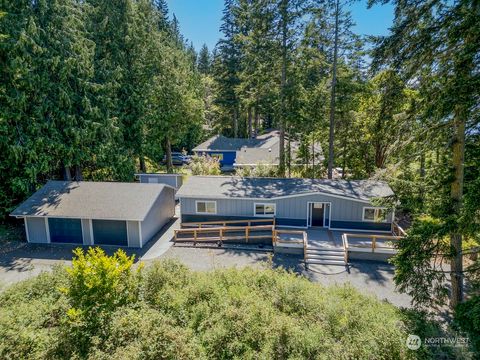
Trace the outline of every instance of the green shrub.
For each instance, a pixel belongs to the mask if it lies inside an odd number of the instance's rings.
[[[218,159],[214,157],[206,156],[193,155],[191,158],[191,162],[185,168],[189,169],[192,175],[221,175],[220,167],[220,163]]]
[[[278,171],[277,166],[274,166],[260,162],[260,163],[255,166],[247,166],[241,167],[236,169],[236,175],[243,177],[275,177],[278,175]]]
[[[194,272],[175,261],[157,262],[137,273],[132,270],[132,259],[120,252],[110,258],[97,249],[85,254],[77,250],[73,267],[66,272],[58,269],[51,274],[45,274],[7,289],[0,298],[0,359],[73,359],[77,358],[102,359],[389,359],[430,358],[432,353],[426,351],[414,353],[406,348],[405,339],[411,329],[417,330],[401,311],[389,304],[361,294],[350,286],[323,287],[284,270],[225,269],[208,272]]]
[[[123,250],[119,250],[112,256],[107,256],[102,249],[92,247],[85,253],[80,247],[73,251],[75,256],[72,262],[72,267],[67,268],[67,285],[61,289],[67,299],[69,307],[64,317],[62,325],[63,338],[58,347],[58,351],[65,356],[77,353],[81,355],[87,354],[96,336],[103,338],[106,326],[110,320],[111,313],[123,305],[137,302],[138,297],[139,273],[132,272],[132,266],[134,262],[134,257],[128,257]]]
[[[463,303],[459,304],[456,309],[455,314],[455,320],[460,329],[468,335],[474,349],[480,354],[480,295],[476,294],[470,298]]]

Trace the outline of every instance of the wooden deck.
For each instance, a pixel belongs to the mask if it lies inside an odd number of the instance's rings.
[[[198,222],[182,223],[180,229],[175,230],[174,237],[174,243],[191,243],[195,246],[199,243],[217,243],[221,246],[225,243],[261,243],[271,245],[279,250],[287,248],[295,249],[305,255],[309,249],[315,248],[344,250],[345,255],[345,263],[348,263],[349,253],[365,253],[393,255],[396,251],[394,243],[405,235],[404,230],[396,224],[392,224],[392,233],[364,232],[348,232],[318,228],[313,228],[305,230],[296,230],[278,227],[275,223],[275,219],[253,219],[248,220]]]

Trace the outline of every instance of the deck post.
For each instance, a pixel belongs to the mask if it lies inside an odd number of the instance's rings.
[[[246,242],[247,244],[249,240],[250,226],[247,226],[245,229],[245,234]]]
[[[194,245],[196,245],[197,235],[197,231],[198,230],[194,229]]]
[[[372,252],[375,252],[376,242],[376,237],[374,234],[372,237]]]

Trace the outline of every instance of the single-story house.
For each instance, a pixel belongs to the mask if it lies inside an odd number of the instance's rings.
[[[173,187],[161,184],[122,183],[118,182],[78,182],[50,181],[13,211],[10,215],[19,218],[23,218],[28,242],[33,243],[65,243],[87,245],[115,245],[141,248],[173,217],[175,204]]]
[[[222,168],[227,169],[232,169],[237,160],[237,156],[240,151],[247,149],[263,149],[267,152],[275,152],[278,147],[279,137],[277,131],[271,131],[271,132],[258,136],[255,138],[229,138],[222,135],[215,135],[191,150],[196,154],[201,155],[207,155],[218,158]]]
[[[263,134],[259,135],[252,139],[242,138],[230,138],[220,135],[212,137],[191,150],[196,154],[203,155],[208,155],[212,157],[217,157],[223,170],[230,170],[241,167],[253,167],[259,164],[263,164],[273,166],[278,166],[280,154],[280,135],[278,131],[273,130]],[[317,163],[323,160],[322,150],[320,144],[315,144],[314,148]],[[297,152],[301,143],[292,140],[290,144],[292,151],[292,157],[295,162]]]
[[[173,173],[172,174],[146,173],[140,173],[134,175],[139,178],[140,183],[153,183],[164,184],[168,185],[172,187],[177,191],[182,185],[183,181],[182,175]]]
[[[259,178],[219,176],[193,176],[183,185],[177,193],[180,203],[182,222],[194,222],[249,219],[275,217],[277,225],[306,228],[311,227],[322,227],[332,229],[343,229],[373,231],[390,231],[394,215],[390,209],[374,206],[371,201],[375,198],[385,198],[393,195],[393,191],[385,182],[365,180],[356,181],[290,178]]]

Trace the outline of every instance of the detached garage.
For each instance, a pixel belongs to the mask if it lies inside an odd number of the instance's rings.
[[[141,247],[145,244],[173,217],[175,204],[173,187],[162,184],[122,183],[114,182],[74,182],[50,181],[12,212],[11,216],[24,219],[26,232],[28,241],[32,243],[62,243],[86,245],[107,245],[137,247]]]

